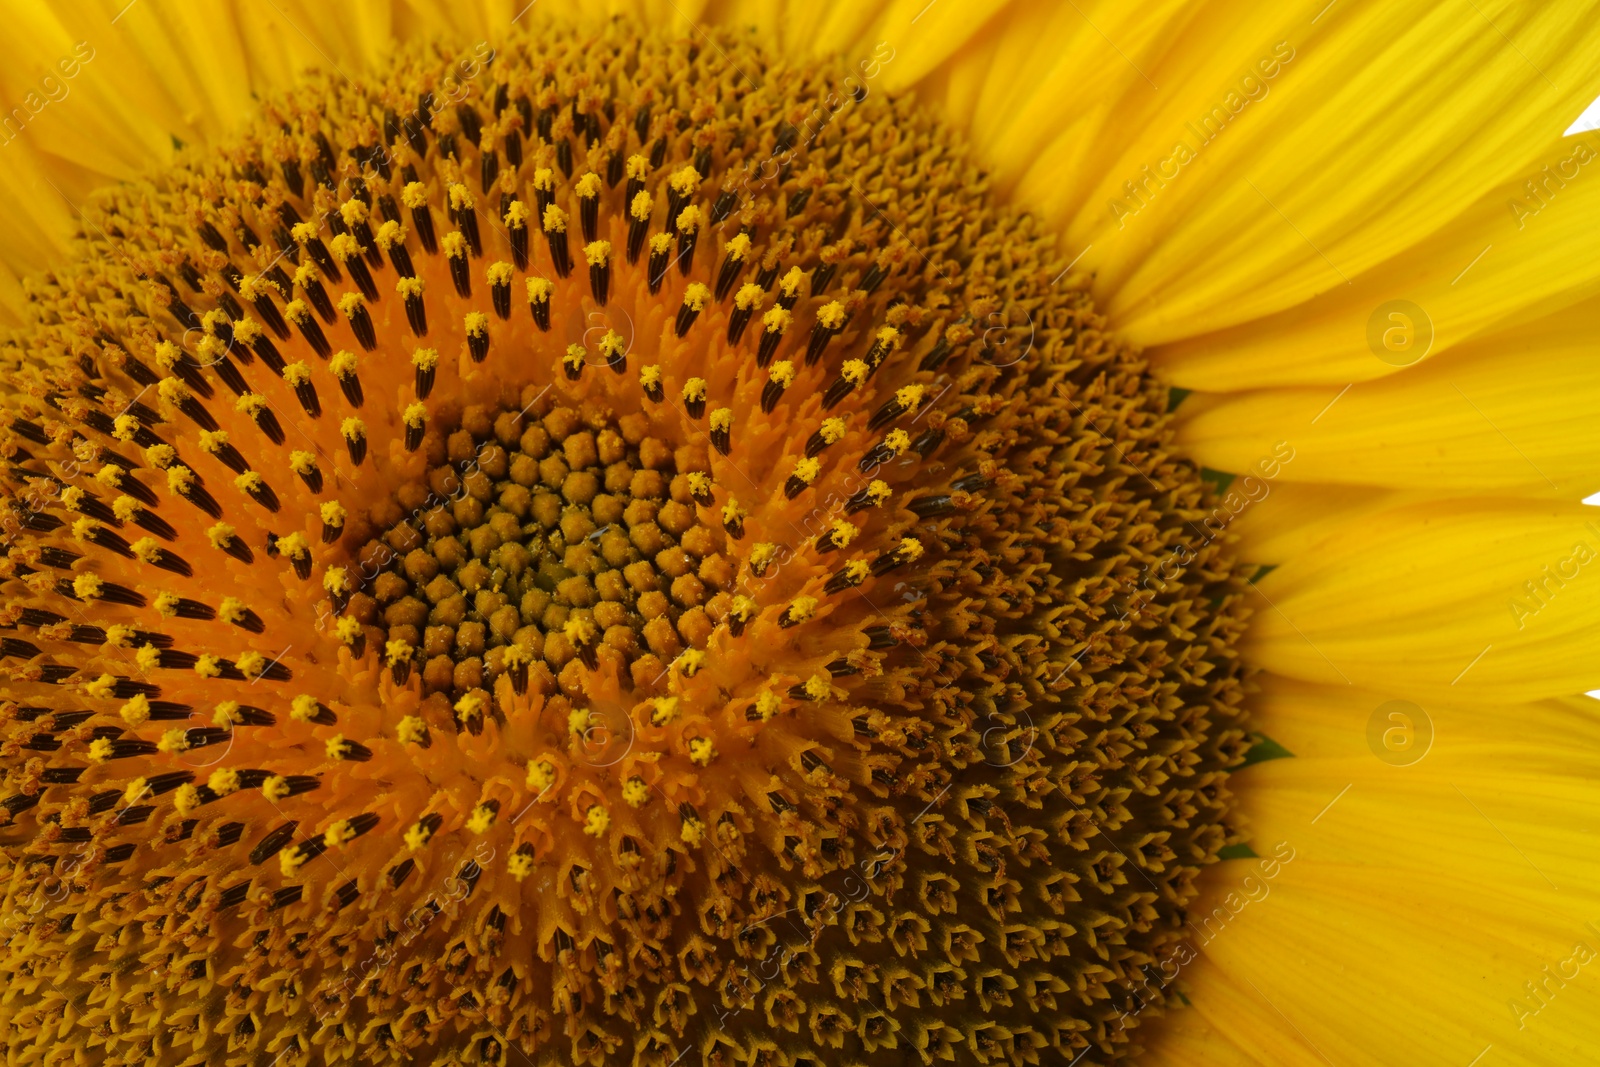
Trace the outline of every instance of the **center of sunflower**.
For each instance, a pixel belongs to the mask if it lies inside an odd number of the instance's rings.
[[[498,678],[505,674],[516,692],[560,693],[582,702],[588,671],[597,670],[602,652],[630,666],[643,650],[669,662],[686,648],[703,647],[717,619],[728,611],[733,569],[697,512],[711,501],[711,477],[703,471],[678,472],[675,448],[654,435],[642,414],[618,419],[592,402],[567,407],[540,390],[525,408],[492,413],[478,406],[466,411],[461,427],[435,446],[444,459],[422,479],[399,490],[392,506],[406,513],[362,551],[364,589],[348,599],[348,614],[384,630],[384,656],[398,685],[405,685],[414,664],[420,668],[423,694],[443,693],[468,707],[484,706]]]
[[[300,1060],[503,1062],[514,1044],[541,1063],[725,1065],[1109,1062],[1126,1051],[1181,930],[1199,869],[1235,841],[1226,776],[1243,754],[1240,579],[1202,523],[1207,496],[1197,470],[1170,452],[1166,390],[1104,325],[1035,221],[991,202],[982,175],[925,112],[828,69],[792,69],[731,35],[711,49],[634,34],[618,23],[594,41],[555,31],[518,39],[454,99],[436,58],[410,56],[385,83],[311,84],[233,150],[192,158],[144,189],[116,188],[92,211],[88,255],[48,282],[0,443],[7,496],[0,721],[0,846],[20,902],[53,870],[74,876],[71,893],[32,905],[0,950],[0,1034],[37,1059],[70,1029],[123,1063]]]

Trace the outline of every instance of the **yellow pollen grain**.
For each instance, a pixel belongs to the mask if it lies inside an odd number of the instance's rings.
[[[704,400],[707,394],[707,382],[702,378],[694,377],[687,380],[683,386],[681,392],[682,399],[686,402],[694,402]]]
[[[579,198],[589,199],[598,197],[603,188],[602,180],[598,174],[591,171],[581,176],[573,186],[574,191]]]
[[[419,181],[414,181],[409,183],[403,188],[401,196],[403,205],[410,209],[418,209],[428,206],[428,192],[425,184]]]
[[[805,457],[796,462],[790,476],[806,485],[812,484],[820,474],[822,462],[814,457]]]
[[[474,208],[474,200],[467,186],[461,183],[451,183],[448,188],[448,197],[450,206],[457,211],[465,211]]]
[[[198,788],[192,784],[185,784],[177,789],[174,794],[174,808],[180,816],[187,816],[200,807],[201,800]]]
[[[242,491],[248,493],[259,490],[263,482],[261,475],[254,471],[248,471],[235,477],[234,482],[235,486]]]
[[[514,276],[514,269],[511,263],[503,261],[498,261],[486,268],[485,273],[486,281],[492,286],[509,286]]]
[[[226,548],[233,540],[236,532],[234,527],[226,523],[218,522],[207,529],[206,534],[213,547],[220,549]]]
[[[424,279],[413,277],[402,277],[397,280],[395,287],[397,294],[404,299],[408,299],[421,296],[425,288]]]
[[[426,405],[420,402],[414,402],[406,407],[403,412],[402,418],[405,425],[414,428],[420,428],[426,424],[428,412]]]
[[[526,784],[529,789],[541,794],[552,787],[556,780],[556,773],[555,768],[549,760],[530,760],[527,766]]]
[[[265,397],[259,393],[247,392],[239,396],[235,402],[236,410],[252,417],[268,406]]]
[[[831,696],[832,690],[831,681],[825,676],[821,674],[815,674],[804,683],[804,691],[812,700],[821,701]]]
[[[562,358],[563,365],[573,368],[581,368],[587,361],[587,351],[583,345],[575,343],[568,346]]]
[[[752,246],[752,242],[748,234],[742,232],[736,234],[724,243],[724,250],[730,260],[741,263],[750,253]]]
[[[170,445],[164,444],[159,444],[143,449],[143,456],[147,463],[153,467],[160,469],[165,469],[177,460],[176,450]]]
[[[893,455],[897,455],[910,447],[911,439],[905,430],[897,429],[884,436],[883,447]]]
[[[842,327],[847,316],[844,305],[837,301],[831,301],[817,311],[817,321],[826,328],[830,330],[837,330]]]
[[[318,231],[316,224],[309,222],[303,221],[294,225],[290,231],[292,237],[296,242],[304,244],[316,238]]]
[[[133,638],[136,632],[135,628],[126,624],[114,624],[106,628],[106,644],[110,645],[115,648],[131,648]]]
[[[781,306],[774,306],[766,311],[761,318],[766,332],[780,334],[785,333],[792,321],[792,313]]]
[[[635,195],[629,207],[629,213],[632,218],[641,222],[648,220],[653,210],[653,198],[648,192],[642,191]]]
[[[103,582],[97,575],[89,574],[80,574],[73,579],[73,589],[75,596],[84,601],[97,599],[102,594]]]
[[[351,234],[338,234],[328,244],[329,251],[335,259],[342,262],[357,258],[361,255],[362,250],[358,241]]]
[[[342,734],[336,734],[326,740],[324,748],[326,758],[334,760],[343,760],[350,749]]]
[[[881,504],[892,495],[892,489],[884,482],[880,480],[873,480],[868,486],[866,492],[871,503],[875,506]]]
[[[508,206],[503,218],[504,223],[511,229],[525,229],[530,214],[525,204],[519,200],[512,200]]]
[[[353,417],[344,419],[341,424],[341,436],[348,441],[360,440],[366,436],[366,427],[362,420]]]
[[[119,710],[120,717],[131,726],[136,727],[145,723],[150,718],[150,707],[148,699],[142,694],[137,694],[132,698],[124,703]]]
[[[384,222],[378,229],[374,235],[374,240],[381,249],[387,250],[396,245],[404,245],[407,229],[397,221],[392,219]]]
[[[82,690],[86,696],[97,699],[104,699],[110,697],[117,682],[116,677],[110,674],[103,674],[96,679],[83,685]]]
[[[291,701],[291,710],[290,715],[293,720],[301,722],[307,722],[316,718],[320,713],[320,707],[317,698],[310,694],[301,694],[294,697]]]
[[[758,716],[764,723],[769,721],[781,710],[781,699],[769,688],[758,695],[755,707]]]
[[[335,624],[334,631],[336,636],[346,645],[353,645],[362,637],[364,632],[360,621],[352,616],[342,616]]]
[[[155,346],[153,357],[156,363],[165,370],[170,372],[179,361],[182,351],[173,343],[169,341],[161,341]]]
[[[697,847],[703,843],[705,836],[705,828],[703,822],[697,819],[685,819],[680,829],[680,839],[683,843],[692,847]]]
[[[465,236],[459,231],[448,231],[441,237],[440,244],[448,258],[465,259],[467,252],[467,242]]]
[[[690,648],[681,653],[673,662],[673,666],[685,677],[692,677],[704,667],[708,658],[706,653],[700,649]]]
[[[545,277],[527,278],[525,284],[528,301],[533,304],[548,302],[553,291],[553,284]]]
[[[209,654],[203,654],[198,657],[193,669],[194,673],[201,678],[213,678],[218,677],[222,674],[219,657]]]
[[[556,234],[565,233],[567,226],[568,217],[567,213],[554,204],[548,204],[542,216],[542,230],[548,234]]]
[[[796,266],[790,268],[779,282],[779,287],[784,296],[789,297],[796,296],[805,279],[805,274],[800,267]]]
[[[286,777],[279,775],[271,775],[261,784],[261,792],[268,801],[275,802],[289,796],[290,787]]]
[[[684,196],[693,194],[698,188],[702,180],[701,174],[691,165],[687,165],[672,173],[669,179],[669,184],[673,191]]]
[[[625,164],[625,175],[628,179],[641,180],[648,176],[650,168],[648,157],[641,154],[635,154],[628,157]]]
[[[311,376],[310,367],[303,361],[295,361],[284,366],[281,375],[286,383],[292,387],[298,386],[309,381]]]
[[[114,756],[114,750],[111,740],[106,738],[99,738],[90,743],[88,752],[89,758],[93,761],[98,763],[108,761]]]
[[[199,442],[202,450],[211,455],[219,452],[231,442],[228,432],[223,430],[215,431],[202,431],[199,436]]]
[[[300,868],[307,862],[308,858],[297,844],[284,849],[278,853],[280,872],[284,877],[291,877],[297,874]]]
[[[420,822],[410,827],[403,836],[404,843],[409,851],[418,851],[425,847],[432,835],[432,831],[425,825]]]
[[[459,721],[463,724],[467,724],[482,716],[484,712],[485,702],[483,696],[476,692],[468,692],[455,703],[454,710]]]
[[[769,380],[781,387],[786,388],[793,383],[797,372],[793,362],[786,360],[782,360],[773,364],[769,371]]]
[[[133,441],[141,427],[139,421],[131,415],[124,414],[116,417],[113,423],[113,436],[122,441],[129,442]]]
[[[807,596],[802,596],[794,599],[787,609],[786,614],[791,621],[798,622],[803,622],[814,616],[818,602],[816,598]]]
[[[240,776],[236,770],[229,768],[224,768],[213,772],[207,779],[207,787],[219,796],[228,796],[240,789]]]
[[[649,239],[649,244],[652,254],[663,255],[670,250],[673,238],[669,232],[662,232],[652,235]]]
[[[411,355],[411,363],[419,369],[426,370],[433,369],[438,364],[439,356],[437,350],[430,348],[416,348]]]
[[[96,481],[109,488],[116,488],[120,483],[124,472],[123,468],[115,464],[106,464],[94,476]]]
[[[410,744],[418,744],[427,739],[428,735],[426,724],[420,717],[413,715],[408,715],[401,718],[396,726],[396,737],[401,743]]]
[[[349,820],[339,820],[325,831],[323,839],[326,846],[330,848],[340,848],[357,837],[355,828]]]
[[[294,285],[304,288],[315,282],[320,281],[320,273],[314,264],[308,260],[297,268],[293,276]]]
[[[754,311],[761,307],[765,298],[765,290],[760,286],[754,283],[744,283],[735,294],[735,307],[741,310]]]
[[[487,315],[481,312],[474,311],[466,313],[464,317],[464,329],[467,334],[474,337],[487,335],[489,320]]]
[[[843,519],[835,521],[830,530],[830,539],[837,548],[847,547],[859,532],[858,527]]]
[[[487,832],[495,821],[495,811],[487,805],[481,804],[475,807],[467,821],[467,829],[472,833],[481,835]]]
[[[160,650],[153,645],[145,644],[135,651],[135,660],[141,671],[148,673],[158,668],[160,664]]]
[[[909,385],[897,390],[895,396],[897,405],[908,412],[915,411],[921,404],[926,391],[925,385]]]
[[[586,245],[584,251],[586,262],[591,266],[607,266],[611,252],[611,245],[609,241],[597,240]]]
[[[535,169],[532,184],[535,190],[550,192],[555,189],[555,180],[554,171],[546,166]]]
[[[689,741],[688,747],[691,761],[696,764],[706,766],[710,764],[717,754],[714,744],[709,738],[696,738]]]
[[[364,306],[364,296],[358,292],[349,292],[341,296],[337,305],[340,311],[349,319],[355,319]]]
[[[638,776],[632,776],[623,783],[622,790],[622,798],[629,806],[636,809],[642,806],[649,799],[650,789],[644,779]]]
[[[122,797],[124,804],[130,806],[136,804],[147,795],[149,788],[147,779],[139,776],[129,783],[125,789]]]
[[[689,205],[680,211],[676,221],[677,229],[684,234],[693,234],[699,227],[701,223],[701,211],[696,205]]]
[[[310,550],[305,536],[297,531],[278,538],[277,544],[280,551],[286,556],[292,559],[300,559],[309,555]]]
[[[158,561],[161,557],[162,550],[159,543],[153,537],[143,537],[132,543],[129,547],[136,557],[145,563],[152,564]]]
[[[188,750],[187,730],[181,728],[175,728],[165,731],[157,745],[159,751],[169,754],[179,754]]]
[[[304,475],[309,473],[317,467],[315,456],[309,452],[301,450],[295,450],[290,453],[289,464],[292,471],[297,474]]]
[[[609,812],[603,807],[599,805],[593,805],[585,814],[583,832],[589,836],[602,837],[608,830],[611,822]]]
[[[353,227],[367,220],[368,214],[366,204],[358,199],[353,198],[343,202],[339,209],[341,217],[347,226]]]
[[[385,647],[385,655],[386,663],[391,666],[410,661],[415,650],[413,645],[402,639],[387,640]]]
[[[684,293],[683,306],[695,312],[703,310],[710,302],[712,298],[712,293],[709,287],[702,283],[696,282],[688,285]]]
[[[651,723],[658,727],[667,725],[678,716],[679,698],[672,696],[652,698],[651,703],[653,709],[651,715]]]
[[[188,467],[181,465],[175,465],[167,470],[167,486],[169,491],[177,495],[185,495],[192,489],[195,477],[192,471]]]

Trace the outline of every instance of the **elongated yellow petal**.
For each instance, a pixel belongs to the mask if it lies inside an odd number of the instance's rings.
[[[1578,499],[1600,488],[1600,419],[1600,376],[1595,375],[1591,311],[1580,309],[1481,341],[1388,378],[1340,387],[1270,389],[1222,398],[1182,425],[1179,439],[1199,460],[1212,468],[1243,472],[1278,441],[1294,441],[1295,459],[1281,470],[1283,480],[1455,491],[1510,492]]]
[[[1545,1065],[1566,1062],[1596,1041],[1600,988],[1586,971],[1600,955],[1600,933],[1590,908],[1600,877],[1590,861],[1597,832],[1584,815],[1600,798],[1600,743],[1590,701],[1582,698],[1482,709],[1425,701],[1415,707],[1435,731],[1431,749],[1409,766],[1378,758],[1367,744],[1367,721],[1395,694],[1306,684],[1267,676],[1261,696],[1262,727],[1297,755],[1239,771],[1259,859],[1227,861],[1208,872],[1205,904],[1190,911],[1194,958],[1178,979],[1206,1027],[1152,1028],[1156,1062],[1214,1062],[1183,1057],[1186,1049],[1209,1049],[1224,1035],[1252,1062],[1358,1065],[1472,1060],[1492,1046],[1495,1062]]]
[[[1589,654],[1600,613],[1600,529],[1593,510],[1582,506],[1488,501],[1449,501],[1405,506],[1369,515],[1323,543],[1313,553],[1293,558],[1255,584],[1262,601],[1246,644],[1254,661],[1275,672],[1331,684],[1351,684],[1477,701],[1542,698],[1600,688],[1600,669]]]

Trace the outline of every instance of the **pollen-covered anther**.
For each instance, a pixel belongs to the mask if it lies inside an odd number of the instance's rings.
[[[402,421],[405,428],[405,450],[414,452],[420,445],[427,427],[428,413],[427,405],[417,402],[405,406],[402,415]]]
[[[710,289],[702,283],[692,282],[687,286],[675,320],[675,333],[680,339],[686,335],[701,311],[711,302],[712,294]]]
[[[596,303],[602,306],[606,306],[610,283],[611,269],[610,265],[611,249],[610,242],[602,240],[593,240],[585,246],[584,253],[589,269],[589,276],[591,293]]]
[[[426,400],[431,393],[435,382],[439,358],[439,354],[436,349],[420,347],[412,350],[411,361],[414,371],[414,390],[418,400]]]
[[[511,283],[515,275],[515,269],[511,263],[502,261],[490,265],[485,272],[486,280],[490,288],[492,302],[495,312],[502,320],[509,319],[511,312]]]
[[[761,394],[760,405],[763,412],[770,413],[776,406],[785,391],[793,382],[797,373],[793,363],[787,360],[782,360],[772,365],[768,373],[768,379]]]
[[[681,388],[680,395],[686,413],[693,419],[699,419],[704,413],[708,389],[705,379],[698,377],[690,377]]]
[[[473,363],[482,363],[489,353],[490,336],[488,316],[482,312],[474,311],[466,314],[463,321],[463,328],[467,338],[469,355]]]

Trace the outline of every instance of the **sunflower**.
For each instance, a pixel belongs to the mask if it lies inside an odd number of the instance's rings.
[[[116,3],[12,12],[15,61],[2,72],[5,312],[0,582],[0,1047],[7,1063],[1066,1064],[1571,1063],[1593,1048],[1600,927],[1591,839],[1600,763],[1582,643],[1598,615],[1587,353],[1599,148],[1586,117],[1600,17],[1576,5],[1267,5],[642,3],[604,11],[575,6]]]

